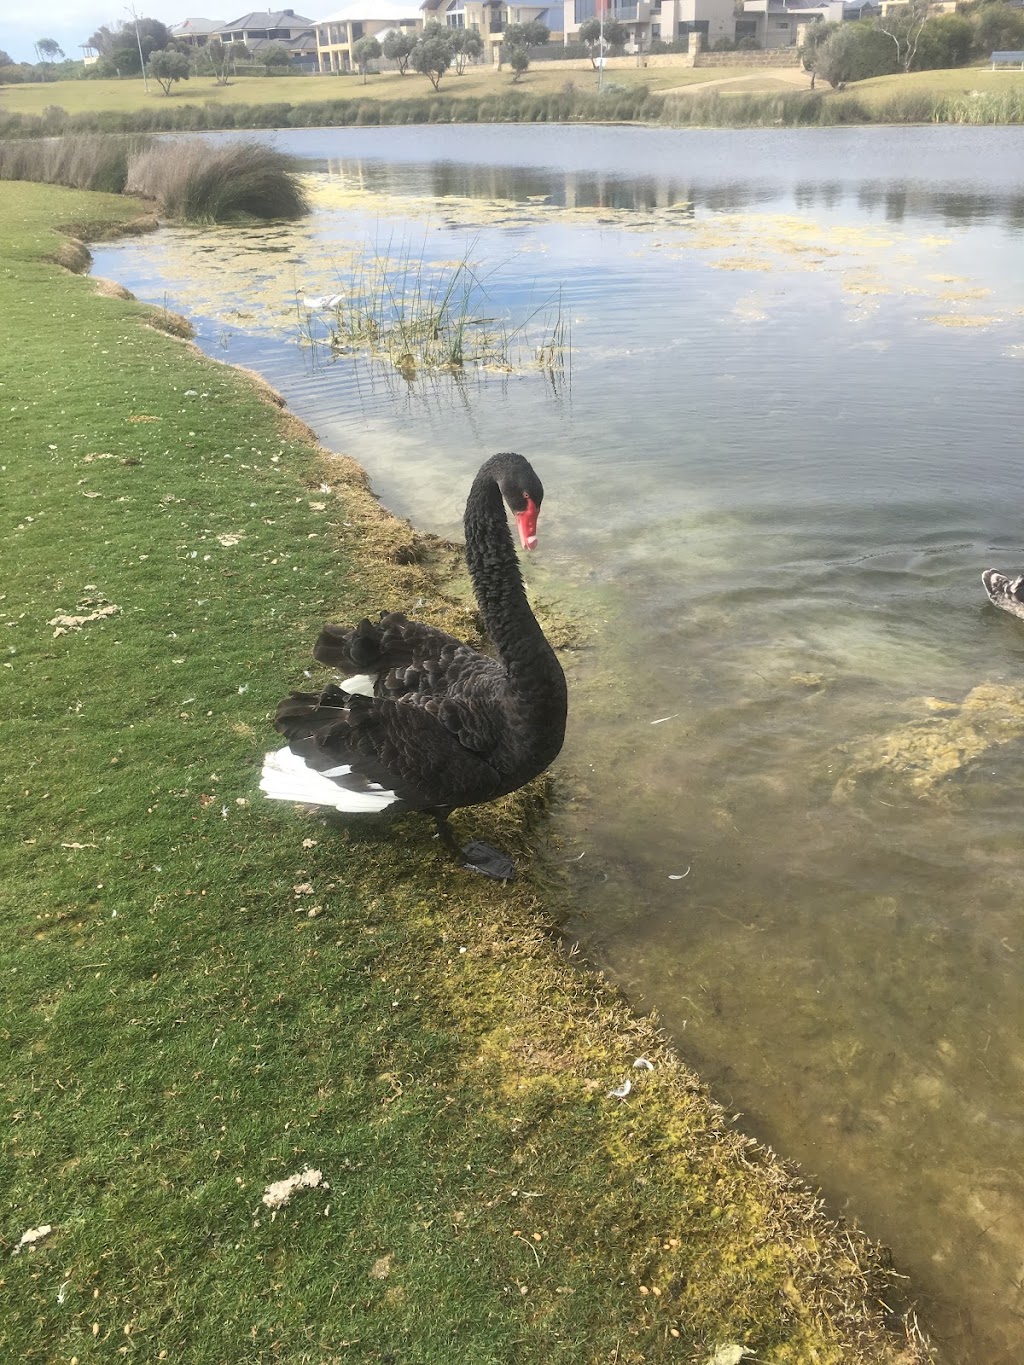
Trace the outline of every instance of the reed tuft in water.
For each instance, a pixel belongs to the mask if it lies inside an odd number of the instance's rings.
[[[341,353],[359,349],[386,360],[408,380],[422,371],[477,369],[511,371],[532,362],[551,374],[563,374],[572,341],[559,290],[557,296],[529,306],[517,321],[507,309],[496,305],[469,255],[451,264],[433,265],[407,247],[389,248],[374,249],[358,258],[338,293],[325,300],[306,300],[307,315],[300,326],[305,340],[314,344],[318,338],[310,316],[322,315],[331,349]]]

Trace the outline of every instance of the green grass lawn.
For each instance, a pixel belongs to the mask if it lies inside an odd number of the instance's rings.
[[[986,67],[968,67],[948,70],[916,72],[878,77],[858,82],[848,87],[848,91],[869,104],[878,105],[898,94],[925,94],[938,97],[962,95],[974,91],[990,94],[1021,94],[1024,90],[1024,72],[995,72]]]
[[[147,95],[142,80],[79,80],[16,86],[0,86],[0,109],[14,112],[40,114],[48,106],[60,106],[70,114],[103,110],[126,111],[169,103],[259,104],[281,102],[297,104],[339,99],[405,100],[433,94],[428,78],[414,74],[383,73],[369,76],[365,85],[358,76],[336,76],[267,78],[238,76],[227,86],[217,86],[211,78],[195,78],[174,87],[171,96],[164,96],[153,81]],[[597,87],[597,73],[585,64],[577,71],[547,70],[544,63],[536,63],[513,88],[511,72],[471,67],[461,77],[449,74],[442,80],[439,95],[451,98],[491,95],[514,88],[528,94],[543,94],[559,90],[570,80],[581,88]],[[744,71],[664,67],[647,69],[625,69],[606,73],[605,81],[625,86],[643,85],[654,91],[704,83]]]
[[[894,1291],[861,1238],[834,1234],[806,1191],[728,1125],[681,1062],[597,978],[576,969],[554,948],[530,850],[544,841],[539,788],[457,818],[460,828],[509,846],[526,874],[509,890],[462,872],[438,849],[423,818],[345,824],[261,800],[256,785],[278,695],[303,679],[311,643],[324,617],[346,620],[377,606],[410,608],[470,634],[470,614],[442,589],[410,528],[383,515],[351,462],[326,457],[242,375],[153,328],[160,312],[97,292],[92,281],[49,264],[58,223],[83,234],[142,208],[123,199],[6,183],[0,225],[0,461],[2,766],[0,1084],[4,1137],[0,1159],[0,1358],[6,1361],[417,1362],[421,1365],[708,1361],[719,1347],[742,1344],[764,1362],[917,1362],[925,1355],[887,1335],[881,1299]],[[325,1181],[273,1216],[261,1201],[265,1186],[311,1166]],[[44,1226],[51,1232],[15,1255],[22,1233]],[[625,1102],[606,1093],[630,1075],[635,1087]]]

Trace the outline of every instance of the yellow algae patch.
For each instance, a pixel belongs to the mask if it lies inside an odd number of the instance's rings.
[[[886,295],[893,292],[891,287],[876,278],[870,278],[848,279],[843,281],[843,288],[845,292],[863,295]]]
[[[887,777],[904,782],[917,794],[928,795],[946,779],[992,748],[1024,739],[1024,687],[985,682],[972,689],[959,704],[934,697],[919,698],[915,704],[933,713],[933,719],[900,727],[889,733],[844,748],[853,761],[834,787],[833,799],[852,799],[861,780],[872,777]]]
[[[978,287],[962,290],[944,290],[937,295],[938,299],[943,301],[958,302],[984,298],[990,295],[993,291],[987,287]]]
[[[710,263],[712,268],[733,271],[751,271],[770,272],[775,268],[767,260],[750,257],[731,257]]]
[[[928,322],[940,326],[966,328],[983,328],[998,324],[1002,320],[997,316],[954,314],[945,315],[930,315],[924,319]]]

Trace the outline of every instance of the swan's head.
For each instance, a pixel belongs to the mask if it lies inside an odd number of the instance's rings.
[[[516,520],[521,543],[524,549],[532,551],[538,544],[537,528],[538,515],[543,498],[543,486],[529,462],[520,455],[510,453],[496,458],[502,461],[497,481],[505,501]]]

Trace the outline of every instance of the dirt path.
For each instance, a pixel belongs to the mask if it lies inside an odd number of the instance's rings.
[[[711,89],[740,85],[750,82],[758,82],[757,89],[770,91],[770,86],[766,87],[765,82],[770,82],[801,89],[810,89],[810,74],[798,67],[787,68],[752,68],[748,73],[738,76],[720,78],[700,83],[676,87],[667,92],[676,95],[701,93]]]

